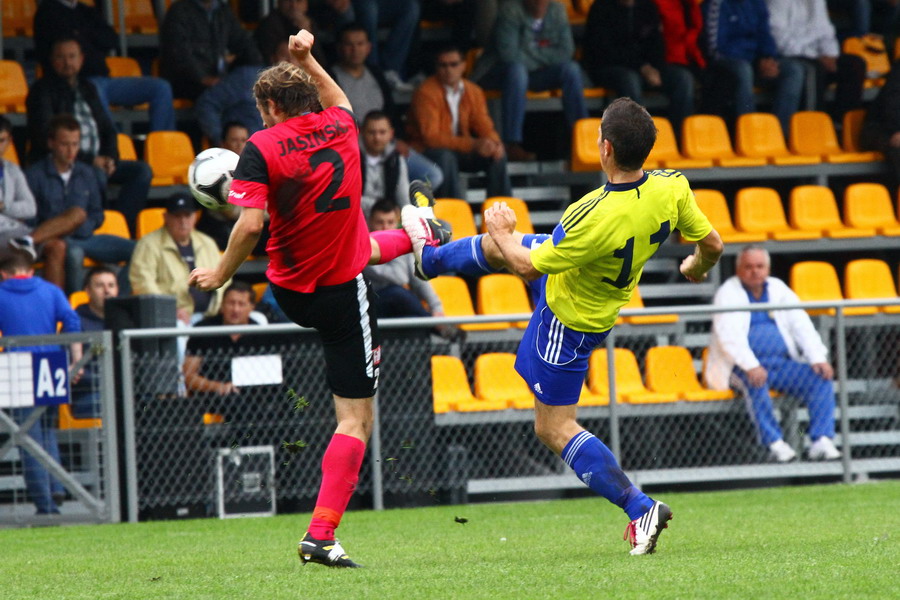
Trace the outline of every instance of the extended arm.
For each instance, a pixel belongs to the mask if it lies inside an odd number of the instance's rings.
[[[516,222],[515,212],[502,201],[491,206],[485,213],[484,217],[487,224],[489,234],[502,254],[508,270],[528,281],[537,279],[544,274],[537,270],[532,263],[530,255],[531,251],[520,243],[514,234]]]
[[[190,274],[189,285],[194,286],[203,291],[211,291],[217,289],[230,280],[238,268],[250,254],[259,239],[264,223],[264,210],[256,208],[244,207],[231,233],[227,247],[217,266],[213,269],[197,268]]]
[[[694,283],[699,283],[705,280],[708,272],[716,265],[724,249],[724,245],[717,231],[713,229],[707,236],[697,241],[694,254],[685,258],[680,267],[681,273],[690,281]]]

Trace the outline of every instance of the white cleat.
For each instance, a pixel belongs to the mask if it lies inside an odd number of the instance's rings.
[[[797,455],[793,448],[782,439],[780,439],[768,445],[770,456],[774,461],[781,463],[786,463],[795,459]]]
[[[814,442],[810,447],[808,451],[808,456],[810,460],[836,460],[841,458],[841,453],[835,446],[832,439],[824,436]]]
[[[668,527],[668,521],[674,518],[671,509],[665,504],[655,500],[650,510],[640,517],[630,522],[625,531],[624,539],[630,542],[632,546],[631,555],[651,554],[655,552],[657,542],[662,530]]]

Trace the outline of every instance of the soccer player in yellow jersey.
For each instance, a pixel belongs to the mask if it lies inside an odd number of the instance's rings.
[[[581,427],[576,420],[576,408],[592,350],[603,342],[639,280],[644,265],[676,227],[685,239],[696,241],[696,251],[682,262],[680,272],[692,282],[701,282],[720,257],[723,247],[720,237],[698,207],[685,176],[675,171],[643,171],[642,167],[656,139],[656,129],[647,110],[628,98],[617,99],[604,112],[599,137],[601,164],[609,183],[569,206],[551,235],[524,235],[515,231],[515,213],[501,201],[484,213],[489,235],[465,238],[440,247],[432,244],[425,224],[412,207],[404,208],[404,227],[411,238],[420,273],[427,278],[448,271],[476,274],[505,269],[527,280],[538,296],[536,308],[517,351],[516,369],[535,393],[535,432],[542,442],[565,460],[587,486],[623,509],[631,520],[625,533],[635,555],[653,553],[660,533],[673,514],[668,506],[645,495],[630,482],[609,449],[595,436]]]

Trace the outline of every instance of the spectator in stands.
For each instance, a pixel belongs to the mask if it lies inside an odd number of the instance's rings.
[[[630,97],[643,105],[643,88],[662,89],[669,99],[669,118],[676,132],[680,132],[682,120],[694,112],[694,92],[695,82],[689,69],[685,66],[667,62],[659,12],[652,0],[596,0],[588,12],[583,45],[583,59],[585,67],[594,84],[613,89],[617,95]]]
[[[536,156],[522,148],[526,91],[540,91],[561,88],[564,114],[570,131],[577,119],[587,117],[580,66],[573,58],[575,48],[572,32],[564,6],[556,0],[511,0],[501,4],[491,41],[473,69],[472,79],[488,89],[500,89],[502,96],[502,133],[509,161],[533,160]]]
[[[745,396],[762,445],[768,447],[772,459],[786,463],[796,457],[796,451],[785,442],[776,418],[769,393],[770,389],[796,397],[808,406],[810,419],[808,432],[812,443],[807,455],[813,460],[833,460],[841,457],[833,442],[835,401],[832,382],[833,370],[826,358],[827,350],[806,312],[800,308],[790,310],[716,313],[713,319],[712,335],[705,375],[707,384],[714,389],[728,389],[730,384]],[[798,296],[781,280],[770,276],[770,257],[766,249],[758,245],[744,247],[737,258],[736,275],[726,280],[715,294],[714,305],[739,307],[759,303],[785,304],[799,302]]]
[[[309,13],[312,19],[321,27],[330,31],[336,31],[346,24],[354,21],[355,17],[353,7],[352,0],[309,0]]]
[[[103,175],[100,170],[77,159],[82,148],[81,139],[82,126],[72,115],[60,114],[51,118],[45,143],[51,152],[27,169],[26,178],[36,200],[39,226],[23,243],[17,242],[18,247],[31,248],[29,252],[33,257],[37,254],[34,244],[39,244],[49,239],[63,237],[65,241],[65,290],[70,293],[83,281],[83,264],[86,257],[99,262],[116,264],[130,260],[135,244],[132,240],[112,235],[94,233],[102,224],[105,217],[103,209]]]
[[[754,84],[772,88],[774,95],[771,111],[778,117],[786,137],[789,131],[790,118],[798,109],[804,86],[805,70],[803,63],[794,59],[780,57],[769,26],[769,15],[764,0],[709,0],[702,5],[706,30],[706,38],[709,63],[705,98],[712,112],[721,112],[721,107],[731,104],[737,116],[756,111]]]
[[[239,155],[242,153],[250,134],[249,130],[241,123],[234,121],[230,121],[223,126],[222,139],[222,147],[232,151]]]
[[[865,60],[859,56],[840,53],[840,46],[827,10],[825,0],[765,0],[770,14],[769,23],[778,53],[783,56],[799,60],[807,64],[815,79],[815,96],[814,103],[817,110],[824,110],[825,90],[829,84],[836,83],[836,90],[833,115],[836,120],[840,119],[846,111],[860,107],[867,68]]]
[[[403,126],[400,112],[394,101],[392,91],[380,68],[367,64],[372,47],[365,28],[356,23],[350,23],[341,28],[338,34],[337,54],[338,59],[329,72],[345,93],[350,101],[358,120],[374,110],[383,111],[390,118],[395,129]],[[396,150],[406,158],[410,172],[410,178],[429,182],[434,190],[443,183],[443,173],[437,165],[412,148],[403,139],[395,139]]]
[[[221,305],[222,291],[204,292],[188,286],[188,278],[194,267],[213,267],[218,263],[220,252],[213,239],[195,229],[197,207],[190,193],[182,192],[171,195],[167,200],[163,227],[142,237],[135,247],[130,274],[132,291],[136,294],[162,294],[176,297],[177,319],[185,325],[194,323],[203,317],[216,315]]]
[[[412,42],[416,34],[420,19],[420,5],[418,0],[352,0],[354,19],[363,26],[367,33],[369,40],[374,40],[369,58],[369,64],[381,68],[386,80],[395,91],[408,93],[413,91],[414,85],[405,81],[406,66]],[[388,35],[383,45],[377,44],[379,27],[389,27]]]
[[[19,252],[13,252],[0,259],[0,329],[4,336],[35,335],[53,335],[57,333],[58,324],[62,323],[62,332],[80,332],[79,319],[58,287],[50,284],[35,276],[30,258]],[[59,514],[59,505],[64,499],[64,488],[30,452],[27,448],[20,446],[26,488],[38,514]],[[36,409],[44,411],[26,433],[53,459],[59,464],[60,458],[54,415],[56,406],[10,409],[11,416],[21,426]],[[16,346],[6,350],[20,352],[58,350],[59,346]],[[73,344],[70,349],[70,364],[76,364],[81,358],[81,344]]]
[[[113,270],[105,266],[91,267],[86,276],[83,289],[88,295],[88,302],[75,308],[75,312],[80,317],[81,331],[101,331],[105,330],[105,302],[107,298],[115,298],[120,294],[116,274]],[[101,413],[99,381],[95,375],[97,367],[89,363],[85,367],[82,377],[72,388],[72,398],[70,404],[72,415],[76,418],[99,418]]]
[[[473,36],[476,32],[480,24],[478,19],[487,11],[477,5],[482,4],[494,4],[493,9],[496,16],[496,3],[483,0],[431,0],[422,3],[422,21],[433,21],[450,24],[450,41],[465,53],[473,44]]]
[[[665,58],[666,62],[691,68],[696,74],[706,68],[706,60],[698,44],[698,39],[703,30],[703,21],[700,5],[696,0],[654,0],[659,10],[665,47]]]
[[[84,54],[84,62],[81,75],[88,78],[96,88],[102,105],[110,118],[109,105],[132,106],[149,103],[149,120],[150,130],[175,130],[172,88],[166,80],[155,77],[125,77],[111,78],[105,59],[109,52],[119,49],[119,36],[95,7],[76,0],[50,0],[40,2],[34,15],[34,41],[38,59],[47,73],[52,69],[51,58],[53,43],[59,40],[73,38],[78,41]]]
[[[896,61],[887,76],[884,84],[867,110],[860,135],[860,144],[863,149],[881,151],[891,166],[894,185],[900,184],[900,68]]]
[[[409,178],[406,160],[396,149],[393,141],[394,131],[390,121],[385,113],[378,111],[371,111],[366,116],[363,122],[361,135],[363,193],[362,191],[361,208],[368,219],[372,207],[383,200],[396,207],[409,204],[408,196]]]
[[[145,206],[152,176],[151,168],[142,161],[119,160],[117,132],[93,84],[81,74],[84,57],[79,42],[73,38],[60,38],[51,45],[51,70],[31,87],[26,101],[29,136],[31,144],[31,160],[36,161],[47,154],[47,128],[52,116],[66,113],[75,117],[81,129],[79,161],[96,166],[102,172],[101,189],[105,192],[107,183],[120,185],[114,207],[125,215],[130,227],[134,230],[137,215]]]
[[[412,254],[405,254],[385,264],[368,266],[364,269],[364,273],[371,283],[376,296],[375,307],[378,318],[413,317],[444,316],[442,303],[429,282],[420,279],[415,276],[415,262]],[[389,200],[381,199],[372,207],[368,222],[370,231],[398,229],[400,221],[398,206]],[[427,311],[423,306],[423,300],[428,306]]]
[[[485,171],[487,178],[487,196],[511,196],[511,186],[507,171],[506,152],[489,114],[483,90],[476,84],[462,77],[465,66],[461,52],[453,46],[439,51],[436,57],[436,74],[426,79],[414,94],[410,106],[407,124],[410,143],[439,165],[444,175],[443,185],[434,191],[438,196],[459,198],[463,196],[459,181],[459,170],[469,172]]]
[[[243,29],[228,4],[219,0],[176,0],[166,13],[160,32],[160,66],[163,76],[171,82],[176,97],[194,100],[197,119],[203,133],[213,146],[221,146],[222,122],[233,120],[243,123],[252,134],[263,126],[252,95],[252,88],[263,59],[250,34]]]
[[[276,64],[282,60],[290,60],[290,55],[285,46],[289,36],[294,34],[303,29],[309,31],[318,37],[319,33],[315,24],[308,14],[308,0],[278,0],[275,6],[275,10],[270,11],[268,15],[260,21],[254,33],[254,37],[264,61],[269,65]],[[316,45],[312,51],[320,63],[326,64],[323,46]]]

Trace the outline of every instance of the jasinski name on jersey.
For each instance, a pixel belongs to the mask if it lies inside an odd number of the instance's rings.
[[[304,135],[300,135],[280,140],[276,140],[281,148],[280,156],[285,156],[287,154],[315,148],[326,143],[339,135],[346,133],[349,130],[336,120],[333,124],[329,124],[320,129],[318,129]]]

